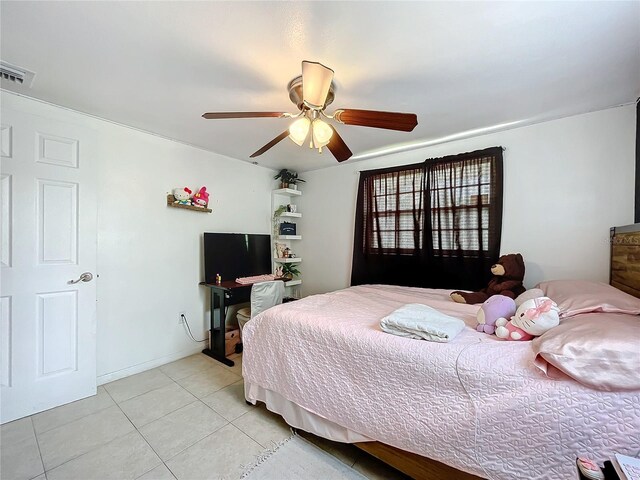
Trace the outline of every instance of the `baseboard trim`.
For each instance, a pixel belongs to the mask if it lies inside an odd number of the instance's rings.
[[[201,352],[205,344],[205,343],[195,346],[191,349],[178,352],[129,367],[117,371],[102,375],[97,377],[97,384],[98,386],[139,373],[146,371],[197,353]]]

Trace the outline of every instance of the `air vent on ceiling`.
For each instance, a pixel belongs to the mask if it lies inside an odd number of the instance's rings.
[[[23,68],[0,61],[0,78],[7,81],[29,88],[31,87],[35,75],[34,73]]]

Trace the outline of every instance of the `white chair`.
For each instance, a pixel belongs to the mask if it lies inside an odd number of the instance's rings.
[[[238,310],[236,318],[241,331],[246,323],[252,318],[256,316],[260,313],[274,306],[282,303],[285,290],[284,281],[276,280],[278,281],[271,281],[256,283],[252,285],[250,300],[250,308],[246,307]]]

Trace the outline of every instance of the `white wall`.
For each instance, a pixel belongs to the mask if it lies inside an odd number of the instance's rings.
[[[104,130],[103,145],[104,157],[99,166],[98,255],[99,278],[98,339],[98,375],[104,375],[134,365],[193,350],[194,344],[185,334],[183,326],[178,325],[178,312],[185,311],[196,338],[203,338],[208,319],[206,289],[197,285],[204,277],[202,265],[202,235],[203,231],[270,233],[270,193],[273,183],[273,171],[125,128],[112,128]],[[205,184],[210,194],[211,215],[166,207],[166,192],[172,187],[186,185],[195,188]]]
[[[190,354],[203,348],[189,339],[178,321],[178,312],[185,311],[195,336],[204,338],[208,317],[206,291],[197,284],[203,279],[201,237],[204,231],[270,233],[270,192],[273,185],[273,171],[71,111],[2,92],[3,104],[14,109],[27,108],[39,115],[91,128],[98,134],[98,157],[94,159],[98,164],[98,185],[97,370],[99,384]],[[210,193],[211,215],[166,207],[166,194],[174,187],[187,185],[193,188],[205,185]]]
[[[524,284],[529,287],[544,279],[575,278],[608,281],[609,249],[609,227],[633,223],[635,156],[635,106],[628,105],[481,136],[363,161],[340,164],[330,168],[305,173],[304,195],[298,202],[304,217],[300,223],[305,238],[298,250],[304,259],[301,269],[304,278],[303,293],[308,294],[324,292],[349,286],[350,278],[355,208],[359,171],[419,162],[425,159],[501,145],[506,148],[504,155],[504,202],[501,253],[521,252],[525,259],[527,271]],[[375,134],[374,130],[363,130],[362,135]]]

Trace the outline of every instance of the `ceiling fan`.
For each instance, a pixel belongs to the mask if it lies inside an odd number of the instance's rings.
[[[321,151],[326,145],[339,163],[352,157],[352,152],[332,125],[326,122],[322,118],[333,120],[344,124],[411,132],[417,124],[417,114],[353,109],[338,109],[331,116],[325,112],[326,107],[333,102],[335,95],[335,86],[333,82],[334,71],[318,62],[302,61],[302,75],[295,78],[288,84],[289,97],[299,110],[297,114],[282,112],[215,112],[205,113],[201,116],[206,119],[257,118],[265,117],[286,118],[296,118],[290,127],[251,155],[251,159],[261,155],[287,137],[302,147],[309,138],[309,147]]]

